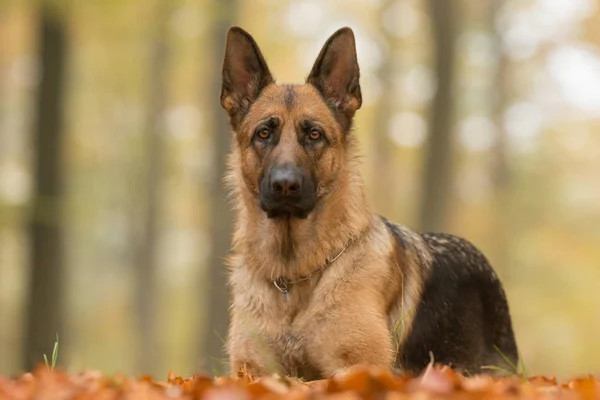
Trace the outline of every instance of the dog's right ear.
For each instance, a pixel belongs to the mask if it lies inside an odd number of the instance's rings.
[[[222,86],[220,100],[222,106],[228,113],[234,128],[240,122],[264,87],[274,82],[267,65],[256,43],[250,34],[238,27],[231,27],[227,34],[226,46],[222,70]]]

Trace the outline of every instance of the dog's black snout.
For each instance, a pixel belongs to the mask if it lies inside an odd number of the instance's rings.
[[[302,175],[299,169],[291,166],[282,166],[284,167],[275,168],[271,171],[270,178],[270,184],[272,192],[278,195],[289,196],[298,194],[302,188]]]
[[[267,214],[268,218],[287,217],[306,218],[315,206],[316,198],[316,188],[309,172],[296,164],[290,163],[282,163],[273,166],[261,177],[260,186],[260,201],[261,207]]]

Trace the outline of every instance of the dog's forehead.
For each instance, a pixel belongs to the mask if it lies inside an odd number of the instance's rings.
[[[308,84],[299,85],[281,84],[283,85],[273,84],[265,88],[255,103],[252,108],[258,118],[268,115],[276,115],[283,116],[287,115],[320,120],[324,122],[333,121],[334,119],[327,105],[318,91],[313,86]]]

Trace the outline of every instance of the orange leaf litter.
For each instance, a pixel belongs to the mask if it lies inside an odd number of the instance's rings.
[[[277,376],[254,378],[242,373],[237,380],[226,377],[213,378],[207,375],[196,375],[185,379],[170,373],[165,382],[156,381],[148,376],[133,378],[122,375],[107,377],[98,372],[90,371],[75,375],[59,371],[51,371],[43,364],[33,371],[11,379],[0,377],[0,399],[76,399],[80,400],[139,399],[159,400],[165,399],[248,400],[262,399],[317,400],[323,399],[338,400],[373,399],[392,400],[415,399],[600,399],[600,379],[590,375],[559,384],[555,378],[538,376],[525,380],[518,377],[496,378],[485,376],[464,377],[445,367],[431,366],[419,377],[395,375],[386,370],[356,367],[331,379],[308,382]]]

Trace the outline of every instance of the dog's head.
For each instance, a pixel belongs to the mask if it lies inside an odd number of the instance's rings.
[[[242,177],[247,188],[270,218],[283,217],[305,218],[316,206],[321,196],[334,190],[344,166],[347,140],[355,111],[360,108],[362,100],[359,82],[359,68],[356,55],[354,34],[350,28],[341,28],[326,41],[304,85],[277,85],[256,43],[248,33],[237,27],[232,27],[228,33],[222,72],[221,104],[227,112],[236,137],[240,160]]]

